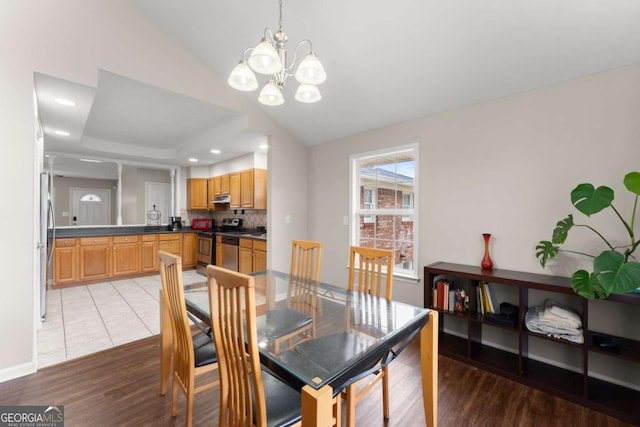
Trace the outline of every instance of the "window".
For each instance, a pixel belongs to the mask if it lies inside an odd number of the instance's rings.
[[[365,210],[370,210],[374,209],[375,205],[375,188],[363,188],[362,207]],[[367,215],[363,217],[363,222],[370,223],[374,222],[374,215]]]
[[[350,239],[352,245],[386,249],[391,249],[395,253],[394,274],[418,277],[417,253],[415,245],[415,239],[417,235],[417,156],[417,144],[382,151],[351,156],[351,183],[350,200],[352,224]]]
[[[81,202],[101,202],[102,200],[100,197],[94,194],[84,194],[80,199]]]

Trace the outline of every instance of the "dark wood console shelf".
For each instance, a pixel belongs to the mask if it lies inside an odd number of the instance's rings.
[[[640,425],[640,391],[593,377],[589,367],[593,357],[604,358],[605,363],[614,367],[619,363],[635,364],[640,370],[640,341],[599,332],[589,329],[589,301],[574,293],[568,278],[538,274],[496,269],[488,271],[475,266],[438,262],[424,267],[425,290],[424,295],[424,307],[437,310],[440,314],[439,350],[441,354],[511,379],[596,410],[636,425]],[[526,327],[524,320],[528,307],[543,304],[545,298],[557,299],[578,313],[582,320],[584,344],[579,344],[529,331]],[[517,325],[513,326],[492,322],[483,316],[476,307],[476,287],[482,281],[498,287],[507,301],[519,308]],[[470,299],[469,309],[464,312],[449,311],[436,308],[432,300],[432,290],[435,282],[441,276],[454,282],[456,288],[463,288]],[[612,295],[607,301],[611,301],[611,310],[615,310],[616,304],[630,304],[640,306],[640,294]],[[595,344],[594,337],[616,343],[620,348],[609,349],[602,348]],[[491,337],[500,337],[500,346],[491,341]],[[544,348],[543,355],[537,354],[540,348]]]

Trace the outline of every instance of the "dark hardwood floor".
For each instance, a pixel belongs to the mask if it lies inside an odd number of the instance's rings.
[[[0,384],[0,405],[64,405],[66,426],[184,426],[184,398],[180,396],[179,414],[176,419],[170,416],[171,393],[164,397],[159,395],[159,338],[156,336],[43,369],[35,374]],[[445,357],[439,357],[439,405],[438,421],[441,426],[631,426],[616,419]],[[390,366],[391,417],[388,423],[382,421],[381,393],[374,390],[357,406],[357,425],[371,427],[384,426],[403,427],[424,426],[418,350],[420,345],[416,340]],[[198,394],[195,399],[194,426],[217,426],[218,395],[215,389]]]

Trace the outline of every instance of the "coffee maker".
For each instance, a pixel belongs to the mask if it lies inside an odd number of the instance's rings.
[[[177,217],[171,216],[173,217],[169,217],[169,222],[168,227],[170,231],[177,231],[181,230],[182,223],[181,221],[181,217]]]

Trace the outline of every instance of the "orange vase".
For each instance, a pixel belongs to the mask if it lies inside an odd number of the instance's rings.
[[[491,270],[493,267],[493,262],[490,256],[489,251],[489,243],[491,235],[491,234],[487,233],[483,233],[482,235],[484,239],[484,256],[482,260],[480,265],[483,270]]]

